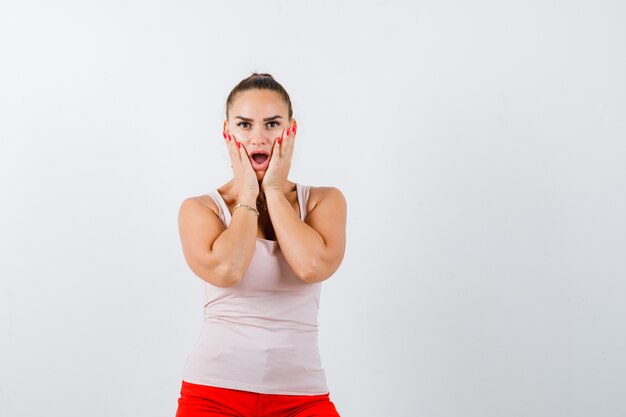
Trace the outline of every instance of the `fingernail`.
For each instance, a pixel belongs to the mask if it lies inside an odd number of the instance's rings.
[[[279,145],[281,142],[281,138],[278,138],[277,140]]]
[[[292,126],[292,133],[295,133],[295,122]]]
[[[226,133],[225,132],[224,130],[223,133],[224,139],[228,138],[227,137]]]
[[[241,145],[238,141],[237,144],[238,148],[242,147],[241,146]]]

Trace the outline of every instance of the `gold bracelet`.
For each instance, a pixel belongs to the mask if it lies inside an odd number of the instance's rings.
[[[244,207],[251,211],[254,211],[256,214],[258,218],[259,214],[259,213],[257,209],[248,205],[243,204],[239,203],[234,207],[233,212],[239,207]]]

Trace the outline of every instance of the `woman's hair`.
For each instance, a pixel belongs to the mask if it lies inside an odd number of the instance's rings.
[[[252,73],[252,74],[238,83],[230,93],[226,102],[226,116],[227,120],[229,117],[228,113],[229,109],[237,94],[247,90],[254,89],[270,90],[278,92],[288,106],[288,118],[292,119],[292,105],[288,94],[281,84],[276,81],[273,76],[267,73]]]

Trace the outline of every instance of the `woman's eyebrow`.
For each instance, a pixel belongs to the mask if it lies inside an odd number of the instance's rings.
[[[279,115],[275,115],[275,116],[264,118],[263,121],[268,121],[279,118],[281,118],[283,117]],[[235,118],[241,119],[245,121],[249,121],[252,122],[253,120],[254,119],[244,117],[242,116],[236,116]]]

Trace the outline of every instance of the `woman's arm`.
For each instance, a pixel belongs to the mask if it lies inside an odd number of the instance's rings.
[[[240,282],[252,259],[256,245],[257,229],[257,215],[248,210],[239,208],[232,213],[231,222],[228,228],[225,228],[218,216],[213,210],[205,205],[196,198],[185,199],[179,208],[179,233],[185,260],[193,272],[204,281],[219,287],[230,287]],[[242,196],[238,201],[256,208],[256,196]]]
[[[305,223],[299,218],[280,189],[269,189],[265,191],[267,205],[273,227],[282,252],[295,274],[305,282],[312,283],[323,281],[331,276],[338,268],[342,261],[345,252],[347,207],[345,198],[339,189],[332,187],[317,187],[316,190],[319,194],[319,198],[315,205],[307,215]],[[307,210],[304,206],[300,210]]]

